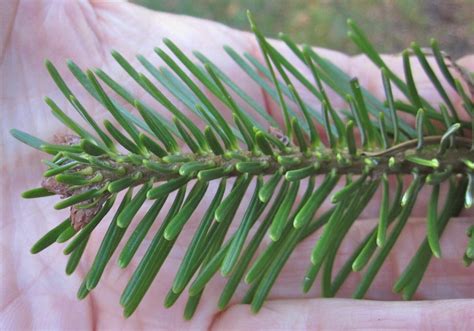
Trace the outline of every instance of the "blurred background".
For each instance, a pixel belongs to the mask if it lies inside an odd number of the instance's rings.
[[[435,37],[440,41],[442,48],[455,58],[474,52],[474,0],[131,0],[134,2],[152,9],[210,19],[221,22],[235,28],[249,30],[245,10],[250,9],[253,13],[261,30],[268,36],[273,37],[282,32],[289,34],[297,41],[338,50],[353,54],[357,50],[346,36],[346,18],[351,17],[367,32],[379,51],[386,53],[397,53],[409,45],[411,41],[416,41],[423,45],[428,45],[430,37]]]

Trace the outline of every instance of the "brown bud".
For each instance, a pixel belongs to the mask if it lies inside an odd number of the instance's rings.
[[[62,199],[71,195],[70,191],[69,193],[69,188],[67,184],[57,182],[54,177],[47,177],[49,178],[44,178],[41,183],[41,186],[50,192],[60,195]]]
[[[75,206],[72,206],[70,210],[70,214],[71,224],[76,231],[80,230],[81,229],[89,223],[93,217],[97,214],[101,207],[101,206],[102,205],[98,204],[90,208],[84,209],[79,209]]]

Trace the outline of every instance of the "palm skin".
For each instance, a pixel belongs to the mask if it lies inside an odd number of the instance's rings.
[[[14,126],[49,141],[55,134],[65,132],[61,124],[48,113],[43,97],[48,96],[57,101],[69,114],[74,114],[49,77],[42,61],[47,58],[55,63],[83,104],[100,120],[108,114],[88,97],[67,72],[64,63],[66,58],[72,58],[82,67],[100,67],[142,97],[146,97],[126,76],[109,55],[110,49],[116,49],[129,59],[140,53],[159,65],[158,58],[152,54],[154,47],[162,45],[162,38],[169,37],[187,54],[196,48],[209,57],[253,97],[265,105],[270,113],[278,118],[278,110],[229,58],[223,52],[222,45],[227,44],[240,52],[248,52],[260,57],[256,42],[250,34],[233,30],[219,24],[193,18],[153,12],[127,3],[102,3],[29,0],[0,4],[1,51],[0,76],[2,154],[0,259],[1,263],[0,328],[5,329],[148,329],[224,329],[271,328],[312,329],[320,327],[333,328],[438,328],[455,327],[468,329],[474,325],[474,283],[471,271],[463,267],[460,260],[466,243],[465,228],[472,223],[472,213],[466,213],[451,221],[442,239],[443,259],[432,262],[415,298],[434,300],[417,302],[379,301],[359,301],[348,299],[316,299],[318,292],[317,286],[307,295],[301,295],[300,282],[309,263],[309,253],[314,243],[314,236],[298,247],[280,276],[267,302],[258,315],[252,315],[247,306],[237,304],[245,291],[245,286],[241,286],[232,305],[221,313],[214,307],[225,280],[217,276],[209,285],[192,322],[183,321],[181,314],[186,300],[181,300],[167,312],[162,303],[201,214],[212,197],[210,193],[181,236],[140,307],[131,318],[124,320],[118,303],[120,294],[144,250],[140,250],[128,269],[122,270],[115,265],[115,255],[96,291],[81,302],[76,299],[75,293],[96,252],[106,227],[102,225],[96,232],[76,273],[66,279],[64,275],[65,258],[59,245],[32,257],[28,249],[36,239],[67,215],[53,210],[56,199],[20,200],[20,191],[38,185],[43,169],[37,166],[43,155],[15,141],[7,132]],[[381,300],[396,300],[389,289],[414,252],[425,233],[426,190],[422,195],[411,220],[366,298]],[[362,57],[351,57],[321,49],[322,53],[352,75],[360,77],[361,83],[380,97],[382,92],[378,72]],[[366,210],[341,249],[341,261],[349,255],[354,247],[376,220],[378,208],[375,200]],[[436,103],[439,99],[423,75],[417,75],[422,94]],[[359,276],[353,274],[339,295],[348,298]],[[474,56],[459,61],[466,67],[474,68]],[[400,68],[400,60],[395,57],[386,57],[395,67]],[[155,107],[165,115],[165,110]]]

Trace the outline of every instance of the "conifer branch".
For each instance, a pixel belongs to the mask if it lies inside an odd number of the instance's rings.
[[[474,204],[474,108],[471,82],[454,78],[452,72],[463,72],[439,48],[434,40],[429,55],[415,43],[403,53],[404,77],[399,77],[390,69],[354,22],[349,20],[349,37],[380,69],[386,97],[385,103],[379,100],[336,66],[307,46],[299,47],[286,34],[280,37],[312,74],[312,79],[305,77],[295,66],[267,41],[249,15],[252,29],[257,37],[266,66],[249,54],[241,55],[229,47],[224,48],[231,58],[280,105],[285,126],[281,129],[272,117],[211,61],[200,53],[195,53],[196,62],[188,57],[170,40],[163,41],[168,48],[154,50],[167,66],[157,68],[141,55],[138,60],[159,86],[135,68],[117,51],[111,55],[140,87],[173,115],[172,123],[100,69],[85,72],[72,62],[68,62],[69,69],[82,86],[113,116],[114,122],[106,120],[101,127],[77,98],[51,62],[45,62],[49,73],[66,99],[81,116],[87,126],[74,121],[50,98],[45,99],[53,114],[75,134],[51,144],[14,128],[10,133],[19,140],[52,156],[41,187],[24,192],[24,199],[59,195],[62,200],[55,205],[56,209],[71,208],[71,215],[36,242],[30,251],[35,254],[57,242],[66,243],[65,254],[70,255],[66,270],[68,274],[75,270],[94,230],[103,222],[117,200],[120,206],[110,222],[94,260],[78,292],[78,298],[83,299],[96,287],[119,243],[128,238],[117,262],[121,268],[128,266],[156,219],[162,222],[124,290],[120,302],[127,317],[136,310],[187,223],[198,207],[206,210],[181,263],[165,302],[169,308],[188,287],[189,297],[184,318],[191,318],[209,281],[219,270],[228,280],[218,304],[222,310],[229,302],[243,278],[251,286],[244,300],[256,312],[261,308],[281,270],[299,242],[325,225],[312,253],[307,274],[303,278],[303,291],[308,291],[321,271],[322,296],[333,297],[351,272],[362,272],[363,276],[353,295],[356,299],[364,296],[406,224],[421,188],[425,185],[433,186],[427,213],[427,234],[418,251],[392,288],[406,300],[413,296],[433,255],[438,259],[443,255],[439,240],[449,220]],[[380,186],[383,190],[379,222],[368,234],[337,274],[333,276],[333,264],[342,241]],[[413,53],[443,100],[443,104],[434,106],[420,96],[412,72]],[[464,122],[428,61],[428,56],[434,56],[442,75],[457,92],[471,119]],[[201,82],[233,115],[233,122],[225,121],[217,107],[194,82]],[[202,131],[164,94],[165,89],[207,125]],[[349,110],[336,110],[325,92],[329,87],[346,100]],[[467,232],[469,240],[463,260],[467,266],[474,260],[474,232],[472,224]],[[320,101],[321,108],[304,102],[294,85],[298,82]],[[211,181],[219,181],[218,188],[209,207],[201,204]],[[233,219],[245,195],[252,196],[242,219]],[[129,112],[105,90],[106,85],[137,111]],[[449,193],[443,202],[438,191],[442,183],[449,183]],[[258,256],[257,249],[267,233],[272,240]],[[396,177],[398,184],[393,196],[388,185],[388,176]],[[391,90],[396,86],[408,101],[395,100]],[[321,214],[319,209],[328,196],[334,206]],[[399,112],[412,114],[415,126],[400,117]],[[162,208],[173,193],[173,203],[167,214]],[[402,176],[414,176],[410,186],[403,187]],[[225,240],[232,222],[238,223],[237,230]],[[137,212],[148,208],[142,220],[136,219]],[[132,222],[139,223],[131,234],[128,228]],[[325,177],[320,185],[314,185],[317,176]],[[147,199],[153,200],[151,207],[144,207]],[[259,124],[258,117],[266,120],[266,125]],[[362,137],[359,145],[354,130]],[[249,106],[255,113],[246,111],[244,105]],[[256,187],[249,191],[252,181]]]

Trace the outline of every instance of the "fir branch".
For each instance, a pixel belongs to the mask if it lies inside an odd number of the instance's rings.
[[[74,95],[52,63],[47,61],[46,66],[57,86],[88,126],[75,122],[52,99],[45,99],[54,116],[77,135],[52,144],[15,129],[10,132],[20,141],[52,155],[41,187],[24,192],[23,198],[38,198],[57,194],[63,199],[55,205],[56,209],[71,207],[71,216],[44,235],[30,250],[36,254],[54,243],[68,242],[64,253],[71,254],[65,271],[69,274],[77,267],[91,234],[111,209],[119,192],[127,191],[111,221],[93,263],[78,292],[80,300],[97,286],[107,265],[132,222],[139,222],[119,255],[119,265],[123,268],[129,264],[171,194],[177,192],[172,205],[125,288],[120,301],[126,316],[130,316],[137,308],[187,223],[201,203],[211,181],[219,181],[219,186],[190,243],[165,301],[167,307],[172,306],[188,286],[190,294],[184,318],[191,318],[209,281],[219,269],[228,280],[219,301],[221,310],[228,304],[242,279],[252,286],[244,299],[256,312],[260,309],[284,265],[299,242],[325,225],[320,238],[312,251],[310,265],[303,282],[303,291],[309,291],[321,270],[322,296],[333,297],[352,271],[364,273],[353,295],[356,299],[364,296],[406,224],[422,185],[432,185],[432,192],[427,212],[427,237],[392,289],[406,299],[412,297],[421,281],[432,256],[441,257],[440,238],[449,220],[473,204],[474,186],[474,109],[471,81],[466,81],[467,88],[451,75],[450,67],[466,76],[433,42],[430,55],[415,44],[403,53],[404,79],[397,76],[386,64],[354,22],[349,21],[349,37],[380,68],[386,99],[383,103],[336,66],[306,46],[299,47],[287,35],[280,35],[283,41],[312,74],[313,83],[267,41],[254,22],[249,18],[265,59],[266,67],[249,54],[240,55],[229,47],[224,48],[231,58],[280,105],[285,126],[281,129],[265,110],[204,55],[195,52],[198,63],[189,58],[170,39],[163,42],[169,49],[156,49],[156,54],[169,66],[157,68],[141,55],[138,62],[163,86],[158,86],[136,69],[118,51],[111,54],[135,82],[172,114],[172,123],[100,69],[85,72],[72,62],[67,65],[78,81],[115,118],[117,125],[105,120],[103,130]],[[380,185],[382,189],[379,223],[368,234],[337,274],[333,277],[333,264],[342,241]],[[419,94],[411,68],[413,52],[444,102],[439,111]],[[432,53],[445,79],[457,92],[471,118],[470,122],[463,121],[427,59]],[[208,125],[202,132],[163,92],[165,88]],[[232,113],[233,122],[226,121],[213,103],[194,81],[199,81]],[[235,232],[227,236],[236,211],[247,193],[253,195]],[[336,111],[326,93],[326,85],[347,100],[350,111]],[[321,110],[304,102],[294,85],[298,82],[321,102]],[[104,83],[138,111],[139,116],[129,112],[103,89]],[[472,225],[467,232],[469,240],[463,259],[468,266],[474,258]],[[155,200],[141,221],[134,218],[147,199]],[[440,212],[440,186],[449,182],[450,190]],[[409,103],[393,99],[392,85],[402,90]],[[317,218],[317,213],[328,196],[334,206]],[[255,254],[267,232],[272,240],[260,255]],[[389,175],[397,178],[397,188],[392,197],[388,184]],[[250,106],[268,125],[261,125],[244,106]],[[412,175],[414,179],[409,187],[403,188],[402,177]],[[411,114],[416,127],[399,116],[399,112]],[[225,195],[228,178],[236,179]],[[304,185],[306,189],[301,200],[295,199]],[[359,145],[355,137],[354,124],[362,140]],[[316,187],[316,176],[324,177],[323,183]],[[252,182],[256,183],[253,192],[247,192]],[[342,189],[334,189],[345,177]],[[321,130],[327,138],[327,143],[319,136]],[[230,91],[236,92],[238,99],[231,96]],[[181,63],[174,61],[169,52]]]

